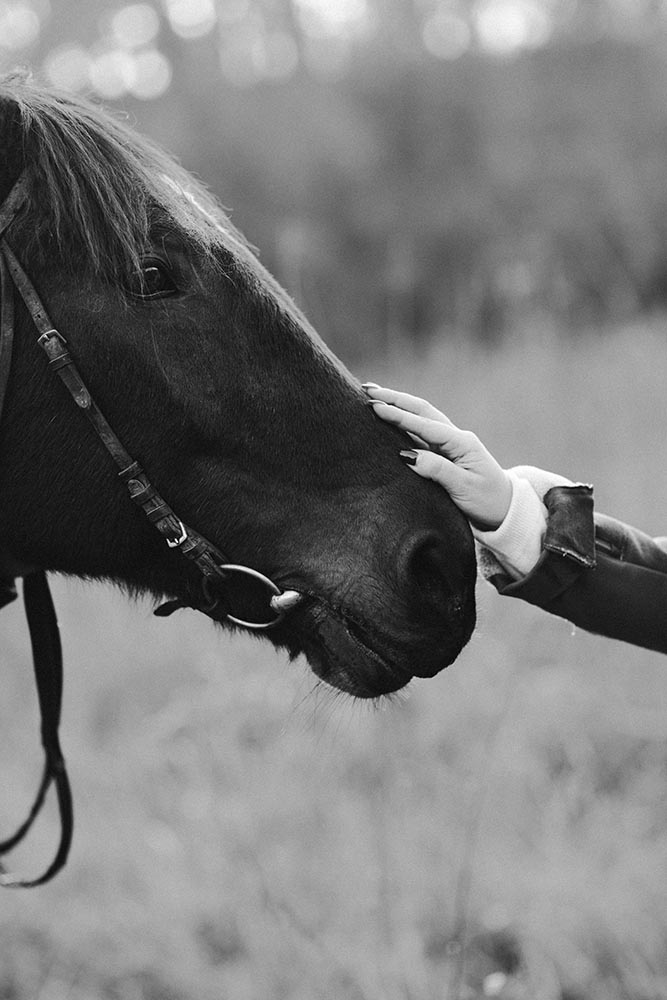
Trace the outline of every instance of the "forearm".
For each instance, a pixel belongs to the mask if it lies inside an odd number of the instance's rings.
[[[569,621],[587,631],[628,642],[644,648],[667,653],[667,573],[619,560],[598,551],[595,567],[583,569],[561,590],[558,566],[553,565],[555,561],[564,559],[547,551],[531,574],[520,580],[497,580],[497,590],[502,594],[520,598]]]
[[[585,486],[553,487],[545,496],[545,522],[539,557],[534,567],[521,576],[511,570],[516,555],[501,553],[494,558],[484,549],[480,554],[484,574],[501,594],[517,597],[567,619],[583,629],[667,653],[667,551],[644,533],[603,515],[594,515],[592,489]],[[526,530],[537,530],[538,520],[529,518],[525,523]]]

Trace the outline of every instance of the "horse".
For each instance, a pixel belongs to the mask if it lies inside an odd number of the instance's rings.
[[[0,78],[0,203],[5,209],[2,237],[4,333],[10,325],[15,335],[0,426],[0,575],[7,595],[11,580],[41,571],[111,581],[134,594],[168,601],[162,612],[194,607],[228,629],[252,629],[293,657],[304,654],[318,679],[356,698],[377,698],[403,688],[413,677],[431,677],[453,662],[473,632],[475,621],[475,555],[469,525],[443,490],[414,476],[397,458],[406,438],[374,417],[359,383],[332,353],[202,184],[160,149],[109,112],[83,97],[41,86],[21,72]]]

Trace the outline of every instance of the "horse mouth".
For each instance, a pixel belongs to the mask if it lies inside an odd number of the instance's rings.
[[[413,674],[390,663],[385,657],[369,646],[353,623],[345,623],[345,631],[354,655],[350,655],[350,649],[343,655],[329,644],[316,651],[311,650],[307,655],[311,667],[316,675],[333,687],[357,698],[366,699],[376,698],[391,694],[405,687],[413,678]]]
[[[423,632],[418,636],[403,636],[400,641],[381,635],[374,628],[318,601],[293,613],[286,645],[293,656],[304,654],[316,676],[329,685],[356,698],[374,699],[400,691],[416,676],[432,676],[453,662],[472,632],[472,627],[463,627],[461,633],[444,641],[441,635],[425,641]],[[425,660],[430,666],[424,668]]]

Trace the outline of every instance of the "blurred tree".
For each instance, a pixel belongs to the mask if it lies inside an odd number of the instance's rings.
[[[667,4],[653,0],[371,0],[169,0],[111,4],[101,0],[0,0],[0,69],[25,60],[51,82],[90,91],[131,111],[139,126],[177,154],[235,208],[234,219],[338,348],[348,354],[430,335],[449,326],[465,326],[492,340],[508,325],[546,310],[573,324],[621,316],[662,303],[667,294],[667,183],[664,165],[667,148]]]

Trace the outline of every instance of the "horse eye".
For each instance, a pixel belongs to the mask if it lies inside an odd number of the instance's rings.
[[[177,292],[178,288],[167,266],[163,261],[153,258],[147,258],[143,262],[140,270],[130,279],[129,290],[131,294],[143,299],[149,299],[165,297]]]

